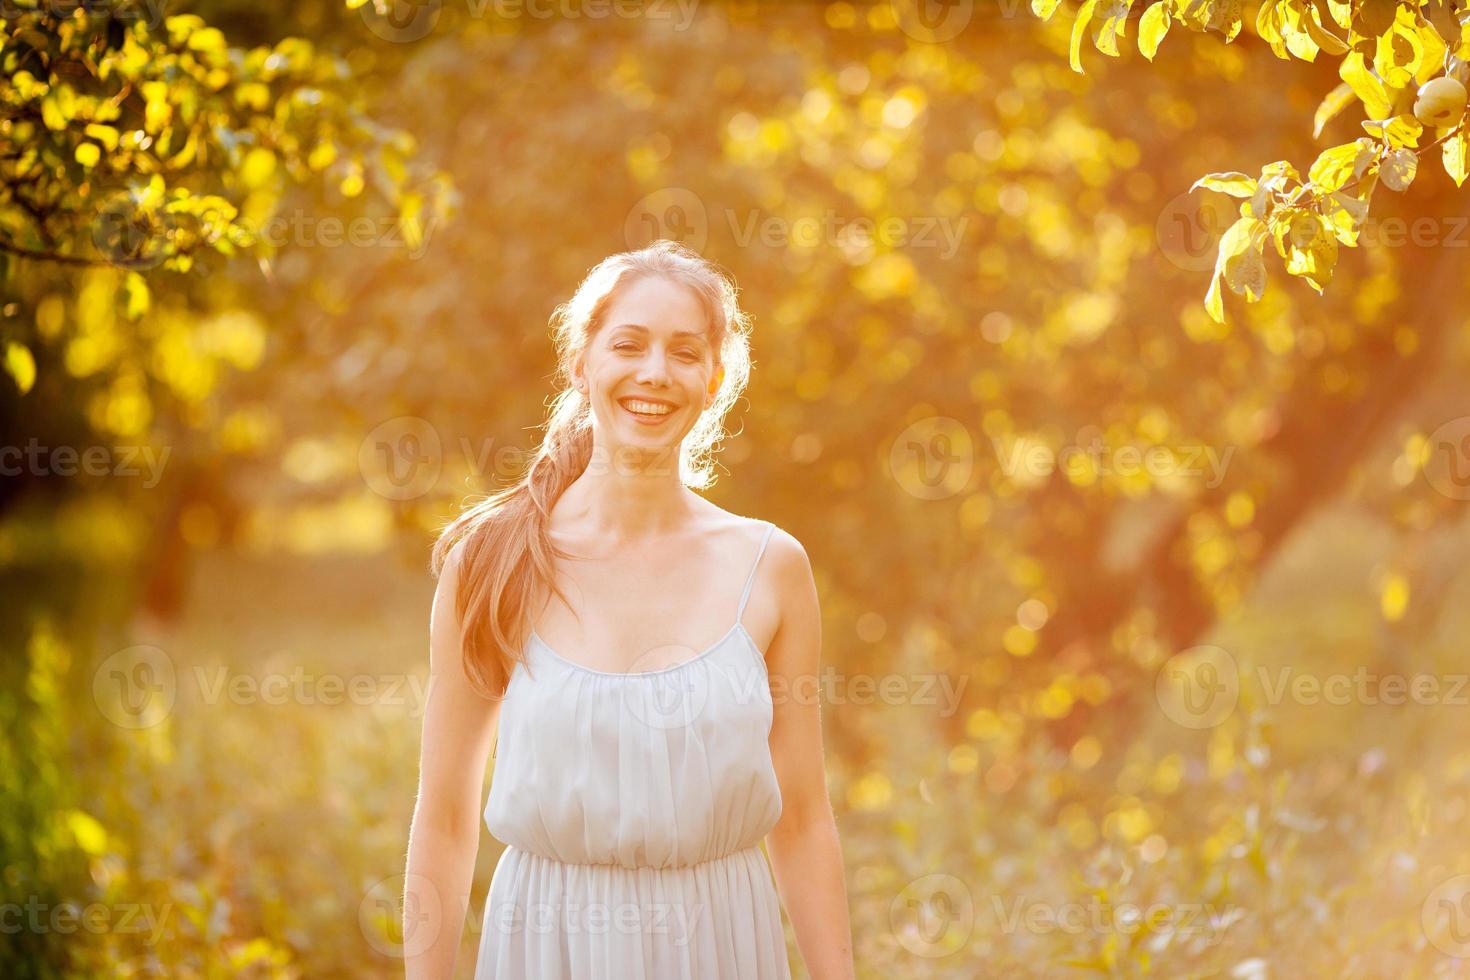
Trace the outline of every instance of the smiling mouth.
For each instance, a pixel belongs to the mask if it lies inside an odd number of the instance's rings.
[[[675,408],[672,404],[660,401],[631,397],[619,399],[618,404],[626,411],[640,421],[651,422],[661,420],[673,414]]]

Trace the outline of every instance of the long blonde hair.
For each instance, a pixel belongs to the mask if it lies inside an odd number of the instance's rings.
[[[550,404],[542,441],[516,483],[482,497],[443,528],[432,550],[430,569],[437,579],[451,550],[462,541],[456,602],[466,676],[482,697],[502,697],[516,662],[524,662],[523,646],[529,635],[530,606],[543,587],[567,598],[554,583],[552,557],[570,557],[552,544],[547,531],[551,509],[562,493],[588,467],[593,451],[592,416],[589,400],[572,383],[572,369],[602,325],[604,313],[619,289],[642,278],[661,277],[692,289],[706,311],[716,368],[725,368],[715,400],[701,415],[679,447],[680,478],[686,486],[700,490],[714,483],[714,449],[727,434],[723,420],[748,383],[750,368],[750,316],[739,308],[737,284],[718,266],[679,242],[659,240],[644,248],[611,255],[591,269],[570,298],[552,313],[551,326],[557,354],[556,384],[559,390]]]

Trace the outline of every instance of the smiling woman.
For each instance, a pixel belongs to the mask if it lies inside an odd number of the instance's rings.
[[[429,705],[424,718],[419,796],[411,833],[405,901],[405,957],[409,977],[448,976],[453,970],[478,842],[482,775],[492,743],[499,746],[483,822],[506,846],[490,881],[475,977],[789,979],[782,902],[814,978],[854,976],[841,852],[826,787],[818,701],[771,696],[818,672],[820,637],[816,589],[804,547],[774,524],[727,513],[693,492],[712,483],[711,457],[727,412],[749,379],[749,325],[729,276],[685,246],[666,241],[600,262],[553,318],[561,381],[544,440],[522,480],[469,508],[446,528],[433,553],[439,580],[431,618]]]

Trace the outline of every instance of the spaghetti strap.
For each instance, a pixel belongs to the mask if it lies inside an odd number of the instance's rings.
[[[768,526],[746,582],[737,612],[736,623],[739,624],[743,619],[743,613],[751,592],[760,560],[763,555],[769,540],[776,526],[769,522],[764,522]]]

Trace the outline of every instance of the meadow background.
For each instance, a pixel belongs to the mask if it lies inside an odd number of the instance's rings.
[[[1379,192],[1359,248],[1343,248],[1323,294],[1274,267],[1258,303],[1227,292],[1223,324],[1202,302],[1236,201],[1192,185],[1202,175],[1312,159],[1363,132],[1352,108],[1313,131],[1313,112],[1340,80],[1333,60],[1278,59],[1256,31],[1254,2],[1238,37],[1174,28],[1151,63],[1136,51],[1139,7],[1116,59],[1084,45],[1085,73],[1069,67],[1072,2],[1047,21],[1023,3],[435,2],[410,5],[205,0],[96,7],[18,2],[7,7],[0,77],[1,444],[0,511],[0,962],[7,977],[401,976],[400,899],[426,673],[430,542],[462,500],[516,474],[551,394],[547,316],[601,257],[663,236],[688,242],[732,271],[755,318],[753,382],[732,418],[713,501],[778,523],[805,543],[822,590],[829,779],[846,858],[860,976],[1453,977],[1470,971],[1470,689],[1464,637],[1470,629],[1470,324],[1465,193],[1434,163],[1401,194]],[[468,978],[497,843],[484,836],[458,974]]]

